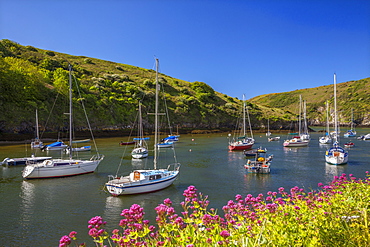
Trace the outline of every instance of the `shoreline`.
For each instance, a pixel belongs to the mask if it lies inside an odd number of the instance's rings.
[[[27,144],[31,142],[34,138],[32,134],[8,133],[0,133],[0,145],[17,144]],[[122,137],[123,138],[131,136],[134,131],[130,130],[101,130],[94,132],[94,138]],[[179,134],[195,134],[193,135],[202,134],[225,133],[232,133],[236,130],[224,129],[188,129],[186,130],[179,131]],[[50,132],[42,134],[44,136],[39,138],[44,142],[53,142],[59,139],[65,140],[69,138],[62,136],[56,138],[59,134]],[[75,133],[75,138],[80,139],[91,138],[89,131],[80,131]],[[290,130],[276,130],[270,129],[275,133],[286,133]],[[252,131],[255,133],[264,133],[268,130],[264,129],[260,129]],[[145,134],[151,135],[152,133],[149,132]]]

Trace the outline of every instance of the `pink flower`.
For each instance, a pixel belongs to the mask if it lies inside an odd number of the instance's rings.
[[[59,242],[60,243],[59,246],[60,247],[68,246],[71,242],[71,238],[68,236],[66,235],[62,237]]]
[[[228,231],[224,230],[219,234],[223,237],[226,238],[230,236],[230,233]]]
[[[242,199],[242,196],[239,194],[238,193],[235,197],[235,200],[238,201]]]
[[[164,204],[168,205],[168,206],[172,205],[172,201],[168,198],[164,200]]]
[[[75,231],[73,231],[69,233],[69,237],[72,239],[75,239],[76,237],[77,232]]]

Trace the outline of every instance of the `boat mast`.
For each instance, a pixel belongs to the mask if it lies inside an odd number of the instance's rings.
[[[69,154],[69,158],[72,159],[72,67],[70,63],[69,65],[69,100],[70,98],[69,105],[69,122],[70,126],[69,133],[69,152],[70,150]]]
[[[301,127],[302,129],[301,122],[301,118],[302,104],[302,97],[300,94],[300,98],[299,111],[299,137],[301,134]]]
[[[335,137],[335,142],[337,142],[338,141],[337,137],[338,139],[338,131],[337,114],[337,108],[336,91],[336,75],[334,72],[334,114],[335,112],[334,117],[334,123],[335,135],[334,139]]]
[[[156,59],[156,81],[155,83],[156,87],[155,106],[155,132],[154,141],[155,145],[154,152],[154,169],[157,169],[157,152],[159,147],[158,146],[158,96],[159,92],[158,73],[158,69],[159,61],[157,57]]]
[[[143,143],[143,130],[142,123],[141,108],[141,101],[139,101],[139,136],[140,140],[139,143],[141,147]]]
[[[243,93],[243,137],[246,138],[246,127],[245,112],[246,105],[245,102],[245,96]]]
[[[326,128],[327,134],[328,135],[330,136],[329,129],[329,104],[327,100],[326,102],[326,122],[327,120],[326,126],[327,124]]]
[[[38,111],[36,108],[36,137],[38,141],[39,139],[39,131],[38,116]]]

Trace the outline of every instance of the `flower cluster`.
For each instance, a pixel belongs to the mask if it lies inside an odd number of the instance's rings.
[[[97,244],[102,246],[104,241],[108,241],[111,247],[111,241],[118,246],[181,246],[185,247],[214,245],[223,246],[290,246],[294,245],[305,246],[331,246],[332,242],[339,246],[362,246],[370,244],[370,235],[368,225],[370,218],[368,210],[370,206],[370,178],[358,179],[351,175],[343,174],[335,179],[328,185],[318,184],[320,190],[307,192],[303,189],[296,186],[287,191],[282,187],[276,192],[269,191],[266,196],[260,194],[255,197],[249,194],[244,197],[236,194],[235,200],[231,200],[223,207],[224,217],[218,215],[214,209],[207,210],[209,204],[208,197],[198,193],[194,186],[190,186],[183,193],[185,198],[181,205],[183,209],[179,217],[172,205],[172,201],[168,198],[155,208],[157,229],[146,220],[144,220],[144,209],[135,203],[128,209],[124,209],[121,214],[124,218],[118,223],[122,230],[115,229],[110,236],[101,228],[106,224],[100,216],[94,217],[89,221],[89,233]],[[72,232],[67,236],[63,236],[60,240],[60,247],[69,246],[76,237],[76,232]]]

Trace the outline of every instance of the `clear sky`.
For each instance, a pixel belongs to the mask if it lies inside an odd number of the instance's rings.
[[[197,81],[205,82],[217,91],[233,97],[242,98],[242,93],[248,98],[263,94],[283,92],[332,84],[333,80],[333,73],[337,73],[337,83],[370,77],[370,0],[195,0],[0,0],[0,39],[9,39],[23,45],[30,45],[38,48],[76,55],[86,56],[150,69],[154,69],[154,57],[160,58],[160,72],[176,78],[192,82]]]

